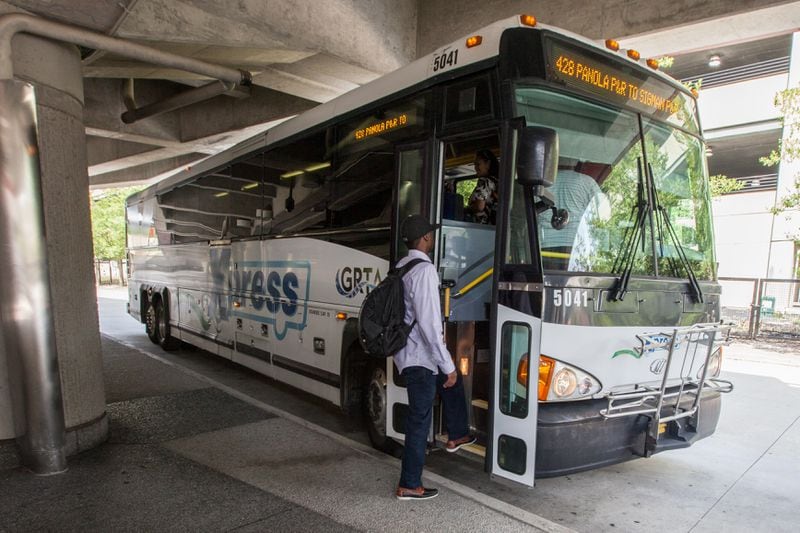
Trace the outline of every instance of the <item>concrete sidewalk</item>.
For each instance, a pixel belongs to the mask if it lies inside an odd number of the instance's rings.
[[[440,497],[426,502],[398,502],[392,495],[399,473],[399,461],[285,413],[237,395],[235,390],[212,386],[206,378],[104,337],[104,368],[111,433],[109,441],[98,448],[70,458],[68,473],[50,477],[36,477],[19,467],[0,470],[0,531],[161,531],[165,530],[238,531],[386,531],[400,529],[414,531],[568,531],[555,523],[432,474],[425,484],[440,487]]]

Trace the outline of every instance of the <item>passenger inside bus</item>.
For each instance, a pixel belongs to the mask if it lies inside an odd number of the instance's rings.
[[[475,155],[474,166],[478,182],[469,199],[469,207],[475,221],[482,224],[495,224],[497,209],[497,177],[499,173],[498,159],[491,150],[484,148],[477,151]]]

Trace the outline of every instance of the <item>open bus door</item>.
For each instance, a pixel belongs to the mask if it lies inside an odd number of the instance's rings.
[[[392,243],[391,254],[392,265],[407,254],[407,249],[400,236],[400,224],[409,215],[419,213],[430,218],[432,210],[432,185],[429,178],[431,165],[430,157],[431,151],[429,142],[409,144],[396,147],[396,177],[394,215],[391,234]],[[393,358],[389,357],[386,364],[386,435],[393,438],[404,440],[405,421],[408,408],[408,398],[405,386],[397,371]]]
[[[538,377],[543,305],[543,281],[534,222],[537,198],[550,183],[557,168],[557,140],[552,130],[525,128],[524,121],[514,120],[503,127],[503,154],[501,165],[502,182],[511,186],[502,187],[495,253],[495,303],[492,307],[493,370],[490,406],[492,417],[486,467],[491,474],[529,486],[534,486],[538,405]]]

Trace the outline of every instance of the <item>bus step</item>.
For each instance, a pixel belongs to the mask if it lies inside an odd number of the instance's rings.
[[[475,457],[485,458],[486,450],[485,446],[479,443],[476,443],[464,446],[455,454],[460,454],[467,451],[467,455]],[[435,437],[440,449],[444,450],[447,442],[447,436],[443,434],[440,434]]]
[[[471,405],[480,409],[487,410],[488,410],[488,401],[481,399],[474,399],[471,401]]]

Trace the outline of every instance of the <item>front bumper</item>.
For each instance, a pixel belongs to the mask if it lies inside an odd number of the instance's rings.
[[[549,477],[563,475],[618,463],[644,455],[646,435],[651,418],[644,415],[637,415],[606,419],[598,413],[609,404],[605,399],[576,402],[552,403],[540,403],[538,407],[538,421],[536,451],[536,477]],[[713,391],[704,391],[701,397],[695,425],[692,431],[687,430],[687,419],[668,423],[666,431],[660,435],[655,453],[667,450],[688,447],[694,442],[714,433],[719,419],[721,406],[721,393]],[[687,398],[680,405],[687,408],[691,405],[693,399]],[[667,407],[661,413],[667,415]]]

